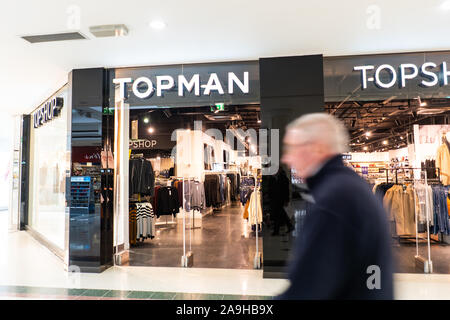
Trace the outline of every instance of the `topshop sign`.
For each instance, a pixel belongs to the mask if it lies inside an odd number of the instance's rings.
[[[56,97],[46,102],[41,108],[34,112],[33,117],[34,128],[38,128],[45,124],[45,123],[49,122],[59,115],[62,108],[64,104],[64,99],[60,97]]]
[[[168,75],[164,75],[156,76],[156,80],[155,84],[150,78],[144,76],[133,80],[132,78],[119,78],[113,79],[113,83],[118,84],[120,92],[120,99],[125,99],[127,91],[127,85],[132,85],[132,92],[137,98],[144,99],[152,97],[156,93],[156,97],[162,97],[165,91],[170,91],[177,87],[178,97],[184,97],[186,92],[192,93],[196,96],[208,96],[214,92],[224,96],[225,90],[222,83],[227,83],[227,93],[233,95],[237,89],[245,94],[249,94],[249,72],[243,72],[242,77],[238,77],[234,72],[228,72],[226,79],[220,79],[217,73],[211,73],[206,81],[203,82],[199,74],[195,74],[188,79],[185,75],[179,75],[175,77]]]
[[[392,87],[397,84],[399,88],[406,88],[407,82],[417,78],[421,79],[419,86],[425,87],[444,86],[448,85],[448,78],[450,75],[446,62],[442,62],[440,66],[433,62],[426,62],[421,65],[418,65],[410,63],[404,63],[399,65],[398,69],[389,64],[383,64],[376,67],[373,65],[360,65],[353,68],[354,71],[359,71],[361,75],[361,83],[362,89],[368,89],[368,82],[373,82],[376,87],[383,89],[387,89]],[[382,78],[382,74],[387,74],[387,77]]]

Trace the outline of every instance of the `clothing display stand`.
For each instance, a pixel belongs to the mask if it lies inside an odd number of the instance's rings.
[[[199,226],[195,227],[195,212],[198,210],[192,210],[192,226],[191,224],[190,229],[201,229],[201,227]],[[199,210],[198,212],[201,214]]]
[[[172,221],[168,221],[168,218],[166,214],[165,216],[165,221],[161,222],[161,221],[154,224],[157,226],[170,226],[177,225],[177,224],[176,220],[175,222],[172,215]]]
[[[254,259],[254,269],[261,269],[262,263],[262,258],[261,254],[259,250],[259,234],[258,230],[259,226],[258,219],[258,213],[257,211],[255,215],[256,235],[256,251]],[[255,184],[254,188],[254,192],[256,192],[258,192],[257,187],[257,175],[255,172],[254,176]],[[255,202],[254,207],[256,211],[258,207],[256,202],[258,198],[256,193],[255,193],[254,197],[253,197]]]
[[[416,246],[415,265],[424,271],[424,273],[433,273],[433,266],[431,258],[430,234],[430,219],[428,209],[425,210],[426,214],[427,234],[427,258],[425,258],[419,254],[419,246],[418,223],[418,213],[415,209],[416,241]],[[427,173],[424,169],[424,181],[426,187],[428,184]],[[425,188],[426,195],[426,199],[428,199],[428,188]],[[416,200],[414,196],[415,208],[416,206]],[[414,179],[414,186],[415,184],[417,179]]]
[[[186,252],[186,213],[185,188],[186,184],[185,181],[188,182],[192,180],[194,180],[194,178],[186,178],[182,177],[183,182],[182,199],[183,199],[182,203],[183,213],[183,255],[181,258],[181,266],[184,267],[192,267],[193,263],[194,255],[192,251],[192,228],[190,228],[190,243],[189,250],[190,251]]]

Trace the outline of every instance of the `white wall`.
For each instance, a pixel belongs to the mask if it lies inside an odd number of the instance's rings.
[[[350,153],[352,156],[352,162],[359,162],[380,161],[389,161],[389,152],[371,152],[373,153],[366,152],[368,153],[360,152],[356,152],[354,153]]]
[[[9,205],[10,189],[11,166],[12,162],[14,129],[13,124],[14,124],[13,117],[8,113],[4,112],[0,112],[0,209],[7,209]]]

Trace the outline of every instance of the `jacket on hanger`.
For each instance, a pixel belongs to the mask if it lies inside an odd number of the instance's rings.
[[[406,188],[402,185],[395,185],[387,191],[384,200],[384,204],[389,213],[390,220],[395,221],[396,231],[397,235],[416,235],[415,220],[415,210],[420,211],[419,201],[418,200],[417,195],[411,186],[406,186]]]
[[[436,167],[440,169],[440,178],[443,185],[449,185],[450,183],[450,153],[448,148],[446,144],[443,144],[438,148],[436,158]]]
[[[205,191],[203,183],[196,181],[190,180],[192,181],[185,181],[184,191],[185,199],[185,210],[190,211],[191,209],[196,210],[206,209],[206,202]]]
[[[179,211],[180,204],[179,203],[179,199],[178,190],[174,187],[160,187],[157,191],[155,206],[156,204],[156,215],[158,218],[163,215],[171,215],[175,216]]]
[[[154,196],[155,176],[151,162],[144,159],[131,159],[129,162],[129,195],[138,194]]]
[[[252,225],[256,224],[255,220],[258,224],[262,222],[262,214],[261,197],[261,193],[262,192],[258,191],[256,192],[252,192],[252,193],[249,200],[248,211],[248,215],[249,221]]]

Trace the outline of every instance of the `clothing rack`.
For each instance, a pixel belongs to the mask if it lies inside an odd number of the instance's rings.
[[[421,168],[408,167],[406,168],[393,168],[381,169],[386,171],[386,183],[389,183],[389,170],[394,170],[395,172],[395,184],[398,184],[398,171],[401,170],[405,170],[403,171],[410,170],[424,170]],[[430,167],[428,168],[434,169],[438,171],[438,176],[437,181],[441,182],[440,181],[440,168],[434,167]],[[437,179],[435,179],[426,179],[429,181],[433,181]]]

